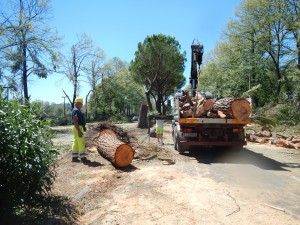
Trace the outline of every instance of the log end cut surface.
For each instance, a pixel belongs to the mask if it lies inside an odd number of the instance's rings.
[[[233,117],[241,121],[248,118],[250,114],[252,109],[250,104],[247,100],[243,99],[239,99],[232,102],[231,107],[233,115]]]
[[[132,161],[134,157],[134,152],[130,145],[124,144],[121,145],[117,147],[119,148],[116,149],[114,161],[115,165],[119,166],[120,167],[125,167],[131,164]]]

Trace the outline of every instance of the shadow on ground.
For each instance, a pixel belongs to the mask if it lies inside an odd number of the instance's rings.
[[[227,149],[217,148],[192,148],[189,153],[187,152],[183,154],[190,157],[194,157],[199,163],[208,164],[220,163],[243,164],[250,164],[265,170],[267,170],[290,171],[284,168],[289,167],[298,167],[299,165],[292,164],[288,163],[287,164],[279,162],[273,159],[267,157],[262,154],[256,153],[245,148],[244,148],[239,152],[233,152]]]
[[[18,224],[23,225],[42,225],[40,224],[47,225],[67,225],[71,224],[75,225],[79,224],[78,219],[80,214],[75,205],[74,206],[67,197],[51,195],[41,200],[39,203],[33,203],[33,206],[28,206],[17,212],[13,214],[0,215],[0,224],[10,225],[14,225]]]

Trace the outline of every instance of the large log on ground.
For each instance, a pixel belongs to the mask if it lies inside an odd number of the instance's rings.
[[[116,136],[113,131],[109,130],[104,130],[99,133],[98,137],[94,138],[93,142],[97,149],[97,151],[107,159],[112,162],[115,166],[120,167],[125,167],[129,165],[132,161],[134,157],[134,152],[131,146],[122,142],[122,141],[118,140]]]
[[[217,100],[213,105],[212,109],[216,111],[220,111],[224,114],[225,114],[227,118],[234,118],[239,120],[243,120],[248,118],[251,112],[251,106],[249,102],[245,99],[226,98],[222,98],[222,99]]]

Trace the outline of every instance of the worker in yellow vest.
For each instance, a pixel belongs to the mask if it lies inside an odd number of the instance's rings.
[[[85,148],[84,131],[86,131],[86,122],[84,116],[84,114],[80,111],[83,105],[83,98],[79,97],[78,96],[75,100],[75,105],[72,111],[72,121],[74,125],[72,128],[73,136],[74,134],[74,139],[72,147],[72,162],[80,162],[80,161],[84,163],[88,162],[88,161],[85,154]],[[79,156],[80,160],[78,158]]]

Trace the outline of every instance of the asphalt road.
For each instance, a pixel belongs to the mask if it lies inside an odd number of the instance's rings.
[[[210,171],[209,176],[218,182],[226,183],[231,186],[241,187],[246,190],[255,197],[259,197],[260,201],[267,205],[276,209],[281,209],[289,213],[294,216],[298,216],[300,222],[300,151],[281,148],[264,145],[254,144],[249,143],[239,154],[227,154],[216,150],[212,151],[208,150],[200,150],[196,149],[187,155],[194,158],[198,161],[200,167],[205,167]]]
[[[198,167],[203,170],[206,176],[214,180],[218,183],[222,183],[228,186],[229,189],[233,189],[241,193],[241,197],[245,199],[251,199],[260,205],[288,215],[293,219],[300,221],[300,150],[276,147],[268,144],[258,144],[248,142],[242,151],[236,154],[227,152],[221,149],[199,148],[195,148],[181,155],[183,160],[193,160],[199,163]],[[175,152],[172,138],[166,134],[166,143],[165,147]],[[290,224],[283,221],[277,224]]]

